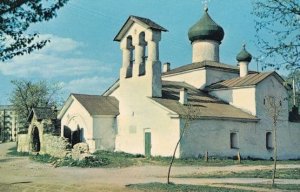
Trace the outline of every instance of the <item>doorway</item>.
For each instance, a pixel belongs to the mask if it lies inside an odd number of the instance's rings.
[[[35,127],[32,134],[32,151],[35,152],[39,152],[40,150],[40,142],[39,131],[37,127]]]
[[[151,155],[151,132],[145,132],[145,155],[146,157],[150,157]]]

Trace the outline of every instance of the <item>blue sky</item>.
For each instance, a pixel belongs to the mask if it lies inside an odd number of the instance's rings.
[[[47,80],[53,82],[60,82],[63,86],[64,99],[72,92],[90,94],[100,94],[110,86],[118,77],[121,64],[121,53],[118,42],[114,42],[113,39],[130,14],[149,18],[166,28],[170,31],[164,33],[160,45],[160,59],[162,63],[170,62],[172,68],[191,63],[192,53],[191,45],[187,36],[188,29],[203,16],[204,4],[202,0],[190,0],[186,1],[178,0],[83,0],[70,0],[68,4],[58,12],[58,17],[48,22],[32,25],[29,31],[38,31],[41,38],[48,38],[52,41],[43,49],[21,57],[16,57],[9,61],[0,63],[0,104],[7,104],[11,86],[10,81],[14,79],[41,80]],[[254,18],[251,14],[252,8],[251,0],[210,0],[208,4],[210,16],[225,30],[225,36],[220,47],[220,62],[236,65],[235,57],[241,49],[243,43],[247,43],[247,50],[254,56],[258,54],[255,42]],[[256,61],[251,61],[250,68],[256,70]]]

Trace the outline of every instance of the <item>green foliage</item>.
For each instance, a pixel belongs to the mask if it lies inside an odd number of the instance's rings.
[[[277,69],[285,67],[286,68],[292,70],[300,67],[300,27],[299,23],[300,19],[300,5],[299,0],[254,0],[253,3],[253,13],[256,17],[257,44],[262,54],[264,63],[263,64],[263,68],[270,67]]]
[[[146,192],[158,191],[161,192],[197,192],[201,191],[210,192],[241,192],[252,191],[250,190],[231,189],[219,187],[215,187],[203,185],[192,185],[178,184],[174,184],[154,183],[146,183],[144,184],[137,184],[127,185],[127,187],[128,187],[135,190],[140,190]]]
[[[27,127],[27,119],[30,113],[32,108],[37,107],[50,107],[58,105],[60,101],[60,96],[59,92],[61,88],[58,84],[52,83],[45,81],[41,81],[35,82],[24,80],[14,80],[11,82],[13,86],[13,90],[10,96],[10,101],[13,107],[16,112],[20,125],[23,125],[24,128],[19,130],[26,133],[26,130],[23,129]]]
[[[94,155],[97,157],[107,158],[109,160],[110,164],[109,164],[105,167],[125,167],[132,166],[138,164],[139,164],[139,160],[144,159],[141,157],[145,157],[142,155],[135,155],[122,152],[116,152],[102,151],[98,151],[93,154]]]
[[[28,54],[37,49],[40,49],[45,46],[49,39],[37,41],[38,33],[26,34],[27,30],[31,24],[49,20],[56,16],[57,10],[64,6],[69,0],[37,0],[33,1],[27,0],[4,0],[0,2],[0,60],[4,61],[12,58],[17,55],[22,55],[26,53]]]

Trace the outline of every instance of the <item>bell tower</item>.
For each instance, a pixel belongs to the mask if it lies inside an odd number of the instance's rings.
[[[117,35],[114,40],[120,42],[120,47],[122,51],[122,66],[120,70],[120,87],[122,91],[124,87],[125,88],[124,92],[129,92],[139,94],[139,96],[156,97],[161,97],[161,63],[159,59],[159,43],[161,39],[161,32],[167,30],[149,19],[135,16],[130,16],[121,29]]]

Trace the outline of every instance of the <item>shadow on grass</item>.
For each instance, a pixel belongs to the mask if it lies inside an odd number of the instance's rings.
[[[15,146],[10,148],[9,147],[7,154],[7,155],[12,156],[29,156],[29,153],[27,152],[19,152],[17,151],[17,147]]]
[[[160,192],[197,192],[201,191],[210,192],[249,192],[253,190],[248,190],[234,189],[219,187],[214,187],[206,185],[196,185],[176,184],[172,184],[160,183],[154,182],[154,183],[134,184],[130,184],[125,187],[136,190],[141,190],[145,192],[159,191]]]

